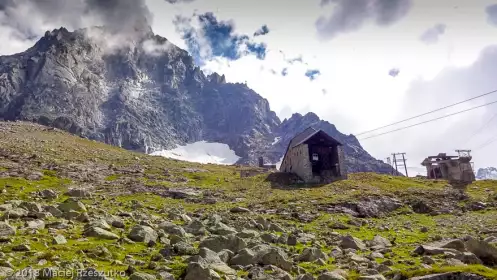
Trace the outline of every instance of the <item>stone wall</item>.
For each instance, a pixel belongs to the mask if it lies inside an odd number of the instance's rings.
[[[290,149],[287,153],[281,165],[280,170],[281,172],[294,173],[306,182],[312,182],[314,178],[313,179],[311,164],[309,160],[309,150],[307,144],[303,144]]]
[[[343,146],[338,146],[337,148],[338,152],[339,168],[340,179],[347,179],[347,168],[345,162],[345,155],[344,153]]]
[[[307,144],[303,144],[289,150],[282,163],[280,169],[281,172],[292,173],[296,174],[303,180],[308,183],[328,183],[332,181],[343,179],[347,179],[347,171],[345,164],[345,157],[344,152],[342,146],[338,146],[338,151],[339,169],[340,177],[333,177],[330,170],[329,176],[324,176],[324,179],[320,176],[314,176],[312,173],[312,166],[310,160],[309,153],[309,149]],[[327,175],[325,170],[323,175]]]

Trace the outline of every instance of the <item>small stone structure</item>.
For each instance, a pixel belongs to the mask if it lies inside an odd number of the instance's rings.
[[[347,178],[344,153],[341,143],[324,132],[311,127],[297,135],[290,141],[280,168],[281,172],[297,174],[305,183],[328,183]]]
[[[470,160],[471,162],[472,157],[468,154],[457,156],[449,156],[445,153],[441,153],[436,156],[430,156],[425,159],[421,164],[426,167],[427,171],[427,179],[444,179],[450,182],[466,183],[470,183],[475,181],[475,175]]]
[[[264,159],[263,157],[259,157],[258,162],[258,166],[261,168],[272,169],[276,169],[276,165],[274,164],[268,164],[270,165],[264,164]]]

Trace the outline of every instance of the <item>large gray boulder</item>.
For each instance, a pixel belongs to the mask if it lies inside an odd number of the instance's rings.
[[[339,246],[343,249],[349,249],[364,250],[366,249],[366,245],[361,240],[350,235],[348,235],[342,237]]]
[[[231,268],[224,262],[221,259],[217,253],[207,248],[201,248],[199,252],[199,255],[207,265],[207,267],[213,270],[222,275],[235,275],[237,274],[235,270]]]
[[[340,274],[336,272],[326,272],[324,273],[323,273],[317,277],[317,280],[345,280],[347,279]]]
[[[94,237],[100,239],[115,240],[119,239],[119,236],[111,232],[104,229],[97,227],[93,226],[88,228],[84,231],[84,235],[90,237]]]
[[[92,196],[92,194],[90,190],[89,189],[81,188],[70,188],[65,194],[65,195],[70,197],[85,198],[91,198]]]
[[[149,243],[150,242],[156,242],[158,237],[158,235],[156,231],[152,228],[147,226],[139,225],[135,225],[132,229],[130,233],[128,234],[128,238],[134,241],[139,242]]]
[[[199,246],[200,248],[204,247],[216,252],[216,253],[226,249],[236,253],[243,249],[247,247],[247,245],[244,240],[234,235],[228,235],[226,236],[212,236],[202,241]]]
[[[497,248],[491,244],[482,240],[478,240],[471,237],[469,237],[465,244],[466,249],[470,252],[476,255],[484,264],[489,265],[497,265]]]
[[[305,248],[301,254],[297,257],[297,261],[306,262],[311,262],[315,261],[319,259],[323,259],[323,260],[327,259],[327,257],[320,249],[314,248]]]
[[[291,275],[287,272],[275,266],[271,265],[267,265],[263,267],[257,266],[252,267],[248,272],[248,278],[254,280],[291,280],[293,279]]]
[[[273,265],[282,269],[286,271],[290,271],[292,266],[292,262],[288,258],[284,250],[280,248],[262,244],[249,249],[243,249],[229,261],[231,265],[240,265],[244,266],[252,264]]]
[[[169,234],[173,234],[178,236],[183,237],[186,235],[186,231],[180,226],[168,221],[165,221],[159,225],[159,229],[161,229],[165,231],[165,232]]]
[[[86,212],[87,210],[85,206],[82,202],[78,200],[73,198],[70,198],[63,202],[64,203],[59,204],[58,209],[63,212],[65,213],[73,211],[80,212]]]
[[[7,210],[2,217],[3,220],[12,219],[17,219],[26,217],[29,213],[28,210],[27,210],[23,208],[13,208],[8,210]]]
[[[16,229],[15,227],[10,225],[6,222],[1,222],[0,220],[0,237],[3,237],[12,236],[16,234]]]
[[[207,232],[206,228],[203,223],[199,220],[195,219],[193,219],[188,225],[184,226],[184,230],[188,233],[195,235],[205,235]]]
[[[217,280],[221,279],[220,275],[213,270],[208,267],[206,263],[198,262],[190,262],[186,270],[186,275],[184,279],[185,280]]]

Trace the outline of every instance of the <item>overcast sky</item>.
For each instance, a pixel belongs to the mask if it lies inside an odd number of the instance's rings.
[[[47,0],[39,3],[61,3],[52,7],[40,8],[30,0],[0,0],[0,54],[9,54],[21,51],[32,45],[45,30],[65,25],[69,29],[104,23],[119,27],[130,21],[148,21],[154,32],[167,38],[173,43],[189,51],[204,71],[225,74],[228,82],[245,82],[258,93],[269,100],[271,107],[282,120],[296,113],[314,112],[323,119],[335,124],[341,132],[356,134],[497,89],[497,1],[473,0],[267,0],[242,1],[238,0],[140,0],[105,1],[116,6],[116,13],[98,0],[77,0],[73,1]],[[453,153],[455,149],[473,149],[475,167],[497,166],[497,142],[484,145],[497,137],[497,104],[427,124],[363,141],[362,145],[376,158],[384,159],[393,152],[406,152],[412,176],[422,171],[420,164],[424,157],[442,152]],[[358,136],[359,139],[497,100],[497,93],[435,114],[368,134]]]

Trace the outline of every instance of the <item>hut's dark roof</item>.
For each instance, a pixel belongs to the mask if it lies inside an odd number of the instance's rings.
[[[320,134],[324,137],[329,141],[335,143],[339,145],[343,145],[341,143],[323,131],[321,130],[317,130],[311,127],[310,127],[305,130],[299,134],[298,134],[290,141],[289,145],[289,149],[297,146],[305,142],[314,136],[318,134]]]

